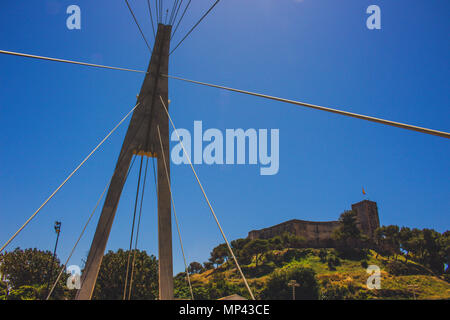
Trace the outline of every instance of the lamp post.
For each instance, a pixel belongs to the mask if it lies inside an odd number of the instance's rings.
[[[408,285],[408,288],[413,291],[413,299],[416,300],[416,290],[419,288],[418,285]]]
[[[293,300],[295,300],[295,288],[300,286],[297,282],[296,280],[291,280],[290,282],[289,280],[288,286],[293,288],[292,289]]]
[[[50,283],[52,279],[54,262],[56,257],[56,252],[60,234],[61,228],[61,223],[60,221],[56,221],[54,225],[54,229],[57,235],[54,251],[52,259],[52,264],[51,262],[49,277],[47,287],[47,293],[49,290]]]

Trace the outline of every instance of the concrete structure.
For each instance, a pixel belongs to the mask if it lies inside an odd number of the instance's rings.
[[[338,221],[317,222],[300,220],[294,219],[265,229],[250,231],[247,238],[254,239],[268,239],[287,232],[306,239],[308,247],[333,247],[334,243],[332,236],[333,232],[339,225]],[[373,239],[375,229],[380,226],[377,206],[376,202],[365,200],[352,205],[352,210],[356,212],[357,216],[358,226],[363,234],[367,235],[371,239]]]
[[[133,155],[157,157],[158,209],[159,280],[159,298],[163,300],[173,299],[173,282],[171,216],[171,205],[170,192],[164,165],[157,128],[159,126],[166,159],[170,159],[169,152],[169,136],[168,117],[160,100],[160,95],[168,109],[168,79],[160,74],[168,74],[168,69],[171,26],[159,24],[155,42],[148,70],[138,97],[139,106],[135,110],[129,125],[109,188],[81,280],[81,287],[75,298],[81,300],[91,299],[112,225],[130,164]],[[168,163],[168,170],[170,176],[170,167]]]

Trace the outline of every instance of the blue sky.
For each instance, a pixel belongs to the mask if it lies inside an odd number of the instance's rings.
[[[422,1],[342,0],[223,0],[196,30],[171,57],[170,74],[254,91],[450,132],[450,40],[449,2],[445,0]],[[200,165],[196,168],[229,240],[246,237],[248,232],[293,219],[324,221],[337,219],[340,213],[362,199],[362,185],[371,200],[377,201],[382,224],[435,229],[442,232],[449,228],[450,198],[450,143],[446,139],[242,95],[170,80],[171,114],[177,127],[192,130],[194,120],[202,120],[204,128],[280,129],[280,170],[276,176],[259,176],[259,165],[217,166]],[[97,69],[1,55],[0,63],[0,243],[4,243],[24,222],[92,149],[133,106],[143,80],[142,74]],[[5,0],[0,11],[0,49],[143,70],[148,66],[150,54],[124,2],[119,0],[23,1]],[[52,225],[56,219],[63,222],[58,254],[64,261],[112,173],[128,124],[128,120],[7,248],[30,247],[52,250],[55,238]],[[172,165],[172,186],[188,261],[206,261],[212,248],[223,241],[189,167]],[[123,192],[107,249],[128,248],[138,168],[136,164]],[[157,255],[156,200],[152,183],[146,194],[139,247]],[[194,1],[173,41],[173,47],[214,1]],[[131,5],[151,45],[153,38],[145,0],[130,0]],[[70,264],[79,264],[87,255],[99,214],[98,210]],[[66,29],[66,9],[71,3],[81,6],[82,30]],[[371,3],[381,6],[382,30],[366,29],[366,9]],[[174,228],[174,272],[183,270],[182,258]]]

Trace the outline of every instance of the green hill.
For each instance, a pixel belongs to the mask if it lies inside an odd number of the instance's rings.
[[[344,258],[334,249],[314,249],[304,248],[298,249],[270,250],[264,253],[256,266],[255,256],[250,263],[241,267],[257,299],[291,299],[292,288],[287,287],[288,278],[280,282],[279,295],[275,292],[268,293],[269,283],[273,283],[280,274],[286,273],[312,271],[317,284],[317,288],[313,288],[311,292],[317,290],[317,295],[303,296],[308,299],[414,299],[414,294],[417,299],[450,299],[450,284],[419,263],[412,261],[407,262],[403,256],[398,256],[397,261],[392,257],[388,258],[379,254],[372,250],[366,250],[366,257]],[[190,276],[195,299],[214,299],[237,293],[249,299],[249,295],[237,270],[232,261],[228,261],[215,268]],[[368,265],[377,265],[381,271],[381,289],[368,290],[366,283],[369,275],[366,271]],[[176,279],[176,288],[175,292],[179,298],[189,298],[184,274],[180,274]],[[295,291],[302,291],[302,281],[297,282],[301,285]],[[282,289],[284,283],[286,287]]]
[[[268,239],[238,239],[231,242],[231,247],[254,294],[259,299],[293,299],[295,294],[296,299],[450,299],[450,231],[440,233],[432,229],[420,229],[390,225],[377,228],[370,237],[359,229],[355,211],[347,211],[341,214],[338,227],[334,230],[330,240],[332,248],[313,249],[308,247],[318,244],[294,234],[285,232]],[[227,244],[221,244],[213,249],[208,262],[202,265],[196,261],[190,264],[189,271],[192,275],[194,299],[215,299],[233,294],[250,297],[240,277]],[[183,273],[175,278],[175,294],[180,298],[189,298]]]

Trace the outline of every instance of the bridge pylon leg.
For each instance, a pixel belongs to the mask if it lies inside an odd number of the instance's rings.
[[[160,99],[160,95],[168,108],[168,79],[160,74],[168,74],[171,26],[159,24],[155,42],[148,70],[138,97],[138,106],[133,113],[110,184],[81,279],[81,286],[76,295],[76,300],[88,300],[92,298],[96,281],[99,273],[102,260],[128,171],[133,154],[145,156],[157,157],[158,219],[159,275],[159,298],[163,300],[173,299],[173,271],[172,248],[171,203],[169,185],[166,176],[157,129],[159,125],[166,159],[170,159],[168,118]]]

